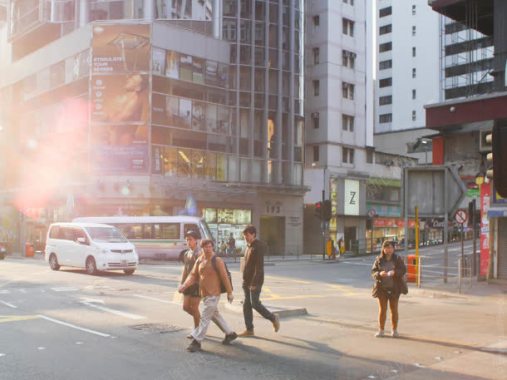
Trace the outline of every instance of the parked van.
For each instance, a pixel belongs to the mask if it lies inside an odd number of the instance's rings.
[[[181,251],[187,248],[185,238],[186,231],[192,230],[198,233],[202,239],[213,239],[208,226],[202,218],[191,216],[110,216],[90,217],[75,218],[73,222],[87,222],[102,223],[115,226],[120,229],[123,233],[135,246],[140,259],[177,260]]]
[[[87,273],[94,274],[98,271],[123,270],[125,274],[130,275],[134,273],[138,265],[138,256],[134,245],[128,241],[120,231],[113,226],[94,223],[55,223],[50,225],[47,235],[45,251],[45,258],[52,270],[59,270],[61,266],[66,266],[86,269]]]

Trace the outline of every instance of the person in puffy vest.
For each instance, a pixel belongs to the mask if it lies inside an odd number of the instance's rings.
[[[385,240],[382,245],[381,254],[377,256],[371,270],[372,277],[375,281],[372,292],[373,297],[378,298],[379,312],[378,319],[379,329],[375,336],[378,337],[383,337],[388,305],[389,305],[391,316],[392,330],[391,334],[394,338],[399,336],[397,331],[399,315],[398,312],[398,303],[400,295],[403,289],[403,277],[406,272],[406,267],[402,258],[394,253],[395,247],[393,241]]]

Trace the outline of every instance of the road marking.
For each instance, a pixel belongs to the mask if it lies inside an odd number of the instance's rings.
[[[66,292],[77,291],[80,289],[73,287],[55,287],[50,289],[56,292]]]
[[[171,301],[163,299],[147,296],[138,294],[134,294],[133,296],[139,298],[145,299],[157,302],[168,304],[176,304],[178,305],[182,302],[178,301]]]
[[[0,303],[11,308],[15,309],[18,307],[10,303],[0,300]]]
[[[99,310],[113,314],[127,318],[137,320],[141,319],[145,319],[147,317],[142,316],[117,310],[102,306],[97,305],[93,302],[81,301],[81,303],[90,307],[95,308]]]
[[[5,290],[0,290],[0,294],[9,294],[10,292],[10,290],[7,290],[3,289]]]
[[[43,315],[38,315],[38,317],[54,323],[79,330],[85,332],[103,337],[110,337],[110,335],[108,334],[89,329],[75,325],[59,320]]]
[[[39,317],[35,315],[17,315],[19,316],[13,315],[2,315],[4,316],[0,316],[0,323],[14,322],[18,321],[31,320],[36,319]]]

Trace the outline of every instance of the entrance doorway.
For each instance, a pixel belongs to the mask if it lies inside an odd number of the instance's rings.
[[[268,245],[269,249],[268,255],[283,255],[285,248],[285,217],[275,217],[267,216],[260,218],[260,238]]]
[[[345,227],[344,230],[344,234],[345,246],[347,251],[353,251],[355,247],[357,238],[357,229],[354,225],[354,227]]]

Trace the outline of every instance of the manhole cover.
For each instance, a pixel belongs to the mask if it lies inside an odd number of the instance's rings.
[[[161,334],[166,333],[170,333],[180,331],[184,329],[180,327],[167,324],[165,324],[145,323],[147,324],[141,324],[130,326],[132,329],[149,332],[152,333],[159,333]]]

